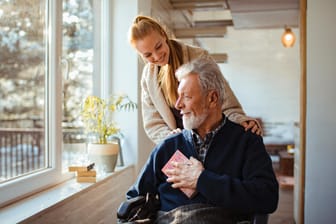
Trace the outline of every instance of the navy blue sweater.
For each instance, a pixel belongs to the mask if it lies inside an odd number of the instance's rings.
[[[193,145],[192,136],[191,131],[185,130],[180,133],[171,136],[155,147],[148,160],[138,177],[136,183],[131,187],[127,193],[127,198],[132,198],[140,195],[144,195],[148,192],[159,194],[162,211],[168,211],[182,205],[197,203],[204,203],[222,207],[234,212],[250,214],[261,213],[271,213],[276,210],[278,202],[278,183],[274,174],[271,160],[266,150],[261,137],[243,129],[244,128],[228,120],[216,135],[205,158],[204,169],[199,178],[197,184],[198,195],[190,199],[179,190],[171,187],[171,183],[166,182],[167,177],[160,171],[177,149],[189,158],[191,156],[198,158],[197,153]]]

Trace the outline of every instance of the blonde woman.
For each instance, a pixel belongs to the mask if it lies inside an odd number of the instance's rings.
[[[181,114],[174,106],[178,97],[177,88],[179,83],[175,76],[175,72],[181,65],[200,57],[210,57],[207,51],[201,48],[185,44],[177,40],[168,38],[168,34],[160,23],[151,17],[143,16],[137,16],[134,21],[129,30],[129,42],[143,59],[147,62],[144,68],[141,80],[142,94],[142,113],[145,131],[148,136],[156,145],[168,135],[173,133],[180,132],[183,127]],[[262,129],[255,119],[246,116],[240,104],[228,84],[225,80],[225,97],[223,105],[223,113],[232,121],[243,126],[247,130],[251,129],[253,133],[262,134]]]

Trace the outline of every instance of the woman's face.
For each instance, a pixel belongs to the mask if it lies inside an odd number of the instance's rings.
[[[167,43],[166,38],[156,31],[152,31],[151,33],[144,38],[139,40],[135,42],[135,47],[140,55],[146,60],[151,63],[161,66],[168,64],[169,58],[169,53],[170,53],[168,44]]]

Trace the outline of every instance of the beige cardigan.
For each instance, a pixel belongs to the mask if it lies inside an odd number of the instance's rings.
[[[145,132],[152,141],[157,144],[167,136],[172,130],[176,129],[176,121],[174,116],[163,95],[157,80],[158,70],[158,66],[148,63],[144,67],[141,81],[142,93],[142,113]],[[247,117],[238,101],[227,82],[225,82],[225,97],[223,107],[224,114],[231,120],[236,123],[241,124],[242,121],[252,120],[252,118]],[[196,58],[202,56],[208,56],[209,54],[204,50],[200,48],[184,44],[181,42],[177,42],[181,45],[183,54],[183,63],[187,63]]]

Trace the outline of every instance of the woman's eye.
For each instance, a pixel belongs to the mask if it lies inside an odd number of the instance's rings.
[[[161,48],[162,44],[159,44],[156,48],[157,50]]]

